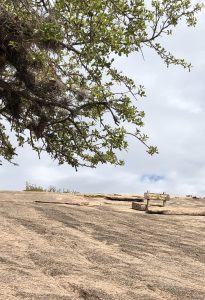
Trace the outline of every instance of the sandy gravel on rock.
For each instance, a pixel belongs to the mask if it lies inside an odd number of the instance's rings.
[[[11,193],[0,193],[0,300],[14,299],[71,300],[137,300],[184,299],[205,300],[205,217],[201,216],[165,215],[151,215],[132,210],[130,202],[113,201],[97,197],[88,198],[81,195],[70,194],[17,192]],[[204,200],[195,200],[174,198],[169,205],[191,207],[199,209],[204,207]]]

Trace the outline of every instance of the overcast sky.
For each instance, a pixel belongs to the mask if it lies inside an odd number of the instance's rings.
[[[26,181],[45,187],[51,185],[62,188],[83,192],[128,193],[143,193],[147,190],[154,192],[166,192],[177,195],[191,194],[205,196],[205,120],[204,116],[205,110],[205,10],[200,16],[197,28],[188,28],[181,23],[173,37],[162,39],[163,44],[178,57],[182,57],[191,62],[194,67],[190,73],[182,68],[174,66],[167,69],[154,52],[144,49],[145,61],[138,55],[132,55],[129,59],[117,61],[118,67],[138,83],[145,85],[147,97],[138,103],[139,107],[146,112],[144,132],[148,134],[152,145],[157,145],[159,149],[159,154],[152,157],[147,154],[144,147],[135,140],[130,139],[130,147],[128,153],[119,153],[120,157],[125,159],[125,167],[100,166],[93,170],[82,168],[76,172],[67,165],[59,166],[50,159],[45,153],[39,161],[36,153],[31,151],[28,146],[18,150],[19,156],[15,159],[19,166],[15,166],[5,163],[0,168],[0,190],[24,190]]]

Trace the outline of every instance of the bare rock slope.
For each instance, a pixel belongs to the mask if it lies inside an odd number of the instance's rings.
[[[205,216],[149,214],[131,209],[131,203],[98,197],[87,197],[80,195],[49,193],[12,192],[14,193],[0,192],[0,299],[5,300],[15,299],[70,300],[137,300],[184,299],[205,300]],[[204,207],[204,200],[175,199],[169,205],[176,202],[180,205],[199,209]]]

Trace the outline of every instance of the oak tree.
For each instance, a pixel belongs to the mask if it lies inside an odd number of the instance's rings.
[[[42,151],[46,151],[61,164],[66,163],[74,167],[85,166],[95,167],[99,163],[123,164],[116,156],[116,150],[128,149],[127,136],[131,135],[144,144],[150,154],[157,152],[157,148],[147,145],[147,136],[140,131],[143,124],[144,112],[138,110],[136,101],[141,97],[145,96],[144,86],[137,86],[133,80],[122,73],[116,68],[115,59],[119,56],[128,56],[134,52],[143,52],[144,46],[155,50],[167,66],[171,64],[180,65],[187,69],[191,66],[182,59],[176,58],[160,44],[159,38],[166,35],[171,35],[173,30],[183,18],[189,26],[195,26],[196,18],[203,5],[197,3],[193,4],[191,0],[155,0],[151,1],[135,0],[24,0],[0,0],[0,152],[0,156],[12,162],[16,152],[15,148],[6,132],[5,123],[10,124],[11,128],[17,137],[18,145],[22,146],[27,142],[40,155]],[[133,125],[134,131],[130,132],[126,129],[129,122]]]

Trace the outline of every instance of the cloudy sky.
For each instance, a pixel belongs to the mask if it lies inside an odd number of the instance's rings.
[[[161,40],[168,49],[178,57],[183,57],[194,66],[190,73],[182,68],[174,66],[167,68],[152,51],[144,49],[145,61],[138,55],[132,55],[129,59],[117,61],[118,67],[137,82],[145,85],[147,97],[138,103],[140,109],[144,110],[146,114],[144,132],[150,136],[150,144],[159,146],[159,154],[152,157],[147,154],[144,147],[135,140],[130,139],[130,150],[126,153],[119,153],[119,156],[125,160],[125,167],[99,166],[94,170],[82,168],[76,172],[67,165],[59,166],[49,158],[46,154],[39,160],[36,154],[28,147],[18,150],[19,155],[16,161],[20,166],[13,166],[5,162],[0,168],[0,190],[24,190],[26,181],[45,187],[51,185],[62,188],[83,192],[128,193],[143,193],[147,190],[154,192],[166,192],[177,195],[191,194],[205,196],[205,139],[204,135],[205,127],[205,43],[204,35],[205,31],[205,10],[200,16],[197,28],[187,28],[183,23],[179,26],[173,37]]]

